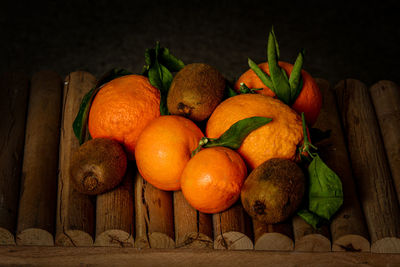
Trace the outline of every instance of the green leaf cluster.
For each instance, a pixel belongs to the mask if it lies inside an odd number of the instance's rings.
[[[151,84],[155,87],[159,89],[161,96],[160,109],[161,115],[168,115],[169,113],[167,107],[166,101],[168,93],[173,77],[172,72],[176,72],[180,70],[184,67],[184,63],[180,60],[173,56],[167,48],[160,47],[159,42],[156,42],[155,48],[146,49],[145,54],[145,64],[142,73],[143,75],[148,77]]]
[[[272,90],[281,101],[288,105],[292,105],[295,101],[300,93],[303,86],[303,80],[301,74],[304,58],[304,51],[300,52],[294,64],[293,69],[289,78],[284,69],[279,66],[278,61],[279,63],[280,54],[279,47],[273,28],[272,28],[268,37],[267,50],[267,58],[270,75],[263,71],[254,61],[249,58],[248,63],[249,66],[266,86]]]
[[[73,123],[73,130],[75,135],[78,139],[80,146],[85,140],[87,126],[87,122],[92,101],[97,93],[101,88],[104,84],[116,78],[131,74],[133,74],[127,70],[119,68],[114,68],[107,72],[102,76],[94,87],[87,93],[86,93],[81,102],[79,110]]]
[[[304,138],[303,145],[300,150],[301,153],[306,152],[311,159],[311,162],[308,166],[308,175],[309,179],[308,184],[308,198],[306,202],[307,206],[296,213],[316,229],[325,221],[329,221],[332,216],[337,212],[343,203],[343,192],[341,180],[336,173],[327,166],[316,152],[312,152],[311,149],[318,149],[310,143],[307,136],[304,113],[302,113],[302,118]]]

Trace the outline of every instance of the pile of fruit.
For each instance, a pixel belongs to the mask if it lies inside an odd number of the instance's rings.
[[[154,48],[146,50],[144,68],[142,74],[133,74],[123,69],[114,69],[102,77],[96,86],[84,98],[74,123],[74,131],[81,145],[75,154],[70,169],[74,187],[84,194],[100,194],[115,188],[122,180],[126,171],[128,161],[135,161],[139,172],[146,181],[159,189],[171,191],[180,190],[190,205],[203,213],[217,213],[225,210],[240,200],[244,208],[251,217],[269,224],[281,222],[296,213],[315,227],[329,220],[342,204],[343,200],[342,186],[339,177],[322,162],[310,140],[308,128],[314,124],[321,109],[322,99],[318,86],[310,75],[302,69],[304,53],[300,53],[293,65],[279,60],[280,52],[274,33],[271,29],[268,40],[267,58],[268,62],[257,64],[248,58],[249,69],[233,84],[226,80],[220,72],[208,64],[196,63],[186,65],[157,43]]]

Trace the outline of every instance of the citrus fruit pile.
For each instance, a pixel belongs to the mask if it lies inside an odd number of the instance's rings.
[[[220,72],[208,64],[198,63],[185,65],[157,43],[155,48],[146,50],[146,63],[142,74],[134,74],[121,70],[113,71],[91,90],[82,102],[81,109],[74,124],[74,130],[81,142],[85,124],[92,139],[104,138],[117,141],[125,150],[128,160],[135,161],[139,172],[146,181],[161,190],[172,191],[181,190],[189,204],[201,212],[208,213],[222,212],[239,200],[248,174],[253,184],[245,186],[247,193],[241,195],[249,214],[256,214],[260,218],[268,218],[268,224],[282,221],[295,212],[302,200],[306,182],[299,167],[300,154],[317,157],[311,150],[312,146],[307,135],[307,129],[316,121],[322,104],[320,91],[312,76],[302,69],[303,53],[299,54],[294,65],[279,60],[279,51],[273,30],[271,30],[268,42],[268,62],[257,65],[249,59],[250,69],[242,74],[232,88]],[[278,216],[263,216],[266,210]]]

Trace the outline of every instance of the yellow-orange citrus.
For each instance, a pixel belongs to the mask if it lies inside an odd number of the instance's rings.
[[[162,116],[152,121],[143,131],[139,137],[136,147],[135,156],[138,169],[143,178],[152,185],[163,190],[179,190],[182,171],[190,159],[192,151],[196,149],[200,140],[204,135],[194,122],[181,116],[171,115]]]
[[[270,158],[281,158],[295,160],[297,152],[297,147],[303,140],[302,122],[300,117],[296,112],[279,100],[266,95],[256,94],[242,94],[227,99],[216,108],[207,123],[206,132],[207,137],[212,138],[217,138],[227,130],[232,125],[238,121],[249,117],[258,116],[272,118],[271,122],[251,132],[243,141],[238,151],[250,168],[254,168]]]
[[[241,188],[247,175],[247,171],[245,163],[238,153],[228,148],[222,147],[214,147],[204,149],[197,153],[187,164],[182,174],[181,183],[182,193],[190,205],[201,212],[208,213],[216,213],[227,209],[237,201],[240,195]]]
[[[128,155],[128,159],[133,159],[137,140],[140,134],[150,121],[160,116],[160,95],[159,90],[151,85],[148,78],[140,75],[128,75],[113,80],[105,84],[96,95],[91,105],[88,122],[89,132],[93,138],[108,138],[116,140],[123,145]]]
[[[300,114],[304,112],[306,119],[308,125],[311,126],[315,123],[319,114],[322,104],[322,97],[318,86],[315,81],[309,73],[302,69],[301,73],[303,81],[303,85],[302,89],[300,93],[295,101],[292,106],[293,109]],[[264,89],[256,91],[258,93],[275,97],[275,93],[262,82],[253,70],[249,69],[249,70],[242,74],[236,82],[234,86],[236,91],[238,91],[242,82],[251,89],[260,88]],[[287,62],[279,61],[278,65],[285,70],[288,75],[289,76],[293,69],[293,65]],[[263,71],[269,74],[269,70],[268,63],[265,62],[258,65]]]

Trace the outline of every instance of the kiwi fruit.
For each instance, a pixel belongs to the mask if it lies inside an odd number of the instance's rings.
[[[224,94],[226,80],[218,70],[208,64],[200,63],[194,63],[187,65],[176,74],[171,84],[167,98],[167,106],[170,113],[176,115],[181,115],[198,122],[202,121],[208,118],[214,110],[218,104],[222,101]]]
[[[305,189],[305,177],[301,168],[295,163],[289,160],[276,158],[268,160],[253,170],[245,181],[241,191],[241,201],[243,206],[246,211],[253,219],[264,222],[268,224],[272,224],[284,221],[288,218],[298,209],[303,197]]]
[[[70,174],[73,187],[80,193],[91,195],[97,195],[108,191],[114,188],[122,181],[126,171],[127,165],[127,157],[125,152],[122,147],[117,141],[105,138],[96,138],[88,141],[81,145],[77,151],[72,156],[70,168]]]

